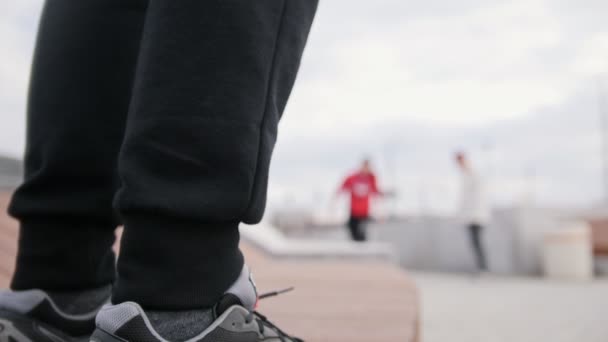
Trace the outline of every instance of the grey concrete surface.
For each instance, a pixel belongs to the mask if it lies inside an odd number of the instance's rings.
[[[408,269],[448,272],[472,272],[475,268],[473,254],[465,222],[453,217],[415,217],[405,220],[370,223],[369,228],[370,241],[390,243],[398,255],[400,264]],[[490,272],[498,274],[516,274],[537,275],[541,274],[541,254],[543,237],[546,233],[568,227],[570,214],[556,211],[530,208],[515,208],[507,210],[497,211],[492,222],[485,226],[482,238],[488,261]],[[322,237],[328,239],[348,239],[345,228],[336,227],[322,232],[314,231],[307,232],[308,236]]]
[[[574,282],[552,282],[537,278],[513,278],[490,276],[477,277],[411,272],[421,291],[423,312],[422,329],[423,333],[422,340],[426,342],[537,342],[541,341],[562,342],[608,342],[608,326],[605,321],[608,316],[608,279],[602,279],[591,282],[578,283]]]
[[[472,250],[465,222],[449,217],[419,217],[407,221],[384,223],[377,223],[371,226],[374,240],[393,243],[400,256],[401,265],[409,269],[415,269],[454,272],[469,272],[475,270]],[[535,208],[515,208],[496,212],[492,221],[486,225],[482,236],[483,244],[487,256],[490,272],[500,274],[518,274],[537,275],[542,273],[541,256],[543,240],[546,233],[562,229],[568,227],[572,222],[567,213]]]
[[[382,260],[397,264],[397,254],[393,251],[393,245],[385,242],[371,242],[364,244],[357,243],[343,239],[316,239],[312,237],[303,238],[287,237],[273,225],[266,222],[263,222],[253,227],[242,224],[240,228],[242,240],[247,242],[269,254],[276,258],[287,259],[285,258],[306,259],[351,259],[374,260]]]

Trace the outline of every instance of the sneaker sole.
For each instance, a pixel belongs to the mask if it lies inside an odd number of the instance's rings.
[[[65,334],[46,324],[37,321],[26,316],[7,311],[0,310],[0,342],[88,342],[88,338],[84,337],[75,338]]]

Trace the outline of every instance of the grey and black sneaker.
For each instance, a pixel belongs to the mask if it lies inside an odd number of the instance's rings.
[[[108,305],[101,310],[97,318],[97,327],[89,342],[174,342],[178,341],[197,342],[256,342],[260,341],[275,342],[304,342],[300,339],[290,336],[273,324],[264,316],[253,310],[257,300],[276,295],[291,289],[264,294],[258,297],[248,269],[245,267],[241,276],[216,305],[210,313],[213,317],[211,324],[201,325],[199,330],[190,326],[181,328],[195,333],[173,339],[159,329],[159,323],[154,321],[137,303],[127,302],[116,305]]]
[[[109,301],[110,287],[97,290],[96,296],[102,293],[105,298],[98,300],[95,306],[91,308],[92,301],[87,302],[83,311],[72,302],[65,300],[66,296],[55,299],[45,291],[39,290],[17,291],[0,291],[0,342],[72,342],[89,341],[90,335],[95,328],[95,318],[100,308]],[[62,301],[66,303],[65,307],[60,305]]]

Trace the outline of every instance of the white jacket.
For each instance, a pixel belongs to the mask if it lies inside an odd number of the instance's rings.
[[[470,169],[468,170],[463,170],[461,174],[461,190],[460,217],[468,224],[474,224],[472,223],[483,225],[489,222],[491,218],[491,210],[487,200],[483,181],[477,173]]]

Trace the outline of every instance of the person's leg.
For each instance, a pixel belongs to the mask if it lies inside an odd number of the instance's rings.
[[[367,230],[368,228],[368,223],[369,219],[367,218],[362,218],[361,220],[360,218],[359,228],[358,233],[359,231],[359,241],[362,242],[366,242],[368,238]]]
[[[476,265],[479,270],[485,271],[486,267],[485,258],[482,247],[481,234],[481,225],[474,223],[469,225],[469,228],[471,243],[473,249]]]
[[[366,219],[359,217],[352,216],[349,220],[349,228],[351,235],[353,241],[358,242],[362,242],[366,241],[367,237],[366,232]]]
[[[151,0],[148,12],[125,139],[119,159],[119,172],[122,183],[115,202],[126,222],[118,267],[119,275],[113,298],[113,304],[99,314],[93,340],[142,342],[187,340],[258,341],[267,340],[296,341],[253,311],[257,299],[256,290],[238,247],[240,222],[255,223],[261,219],[265,207],[268,170],[279,121],[294,82],[303,50],[316,8],[317,0]]]
[[[358,226],[359,224],[358,219],[351,215],[347,224],[350,234],[351,238],[353,241],[357,241],[358,237]]]
[[[25,179],[14,195],[9,211],[21,224],[16,270],[12,282],[12,289],[80,290],[109,284],[115,279],[114,256],[111,250],[118,221],[112,206],[112,199],[118,184],[116,172],[117,156],[122,139],[130,98],[132,81],[144,17],[145,2],[137,0],[48,0],[42,14],[32,72],[28,105],[27,146],[25,160]]]
[[[484,226],[478,224],[477,234],[477,250],[479,262],[479,266],[482,271],[488,271],[487,259],[484,246],[483,239]]]
[[[147,0],[47,0],[41,19],[33,65],[28,103],[27,142],[24,182],[14,194],[9,212],[21,222],[16,268],[12,283],[13,291],[0,291],[0,340],[21,341],[54,341],[72,340],[70,336],[90,335],[95,327],[94,318],[100,306],[108,300],[115,275],[114,255],[111,249],[118,220],[111,203],[118,183],[116,168],[118,151],[122,141]]]
[[[119,170],[122,186],[117,195],[116,204],[126,222],[118,265],[119,277],[113,300],[114,304],[134,300],[146,309],[183,310],[213,307],[242,272],[243,258],[238,247],[240,222],[257,223],[264,212],[269,163],[277,133],[277,125],[291,90],[316,7],[317,0],[150,0],[126,134],[119,158]]]
[[[474,259],[475,267],[478,272],[479,268],[479,256],[477,246],[477,238],[476,225],[471,223],[471,224],[467,225],[467,229],[469,238],[470,248],[471,246],[472,255]]]

